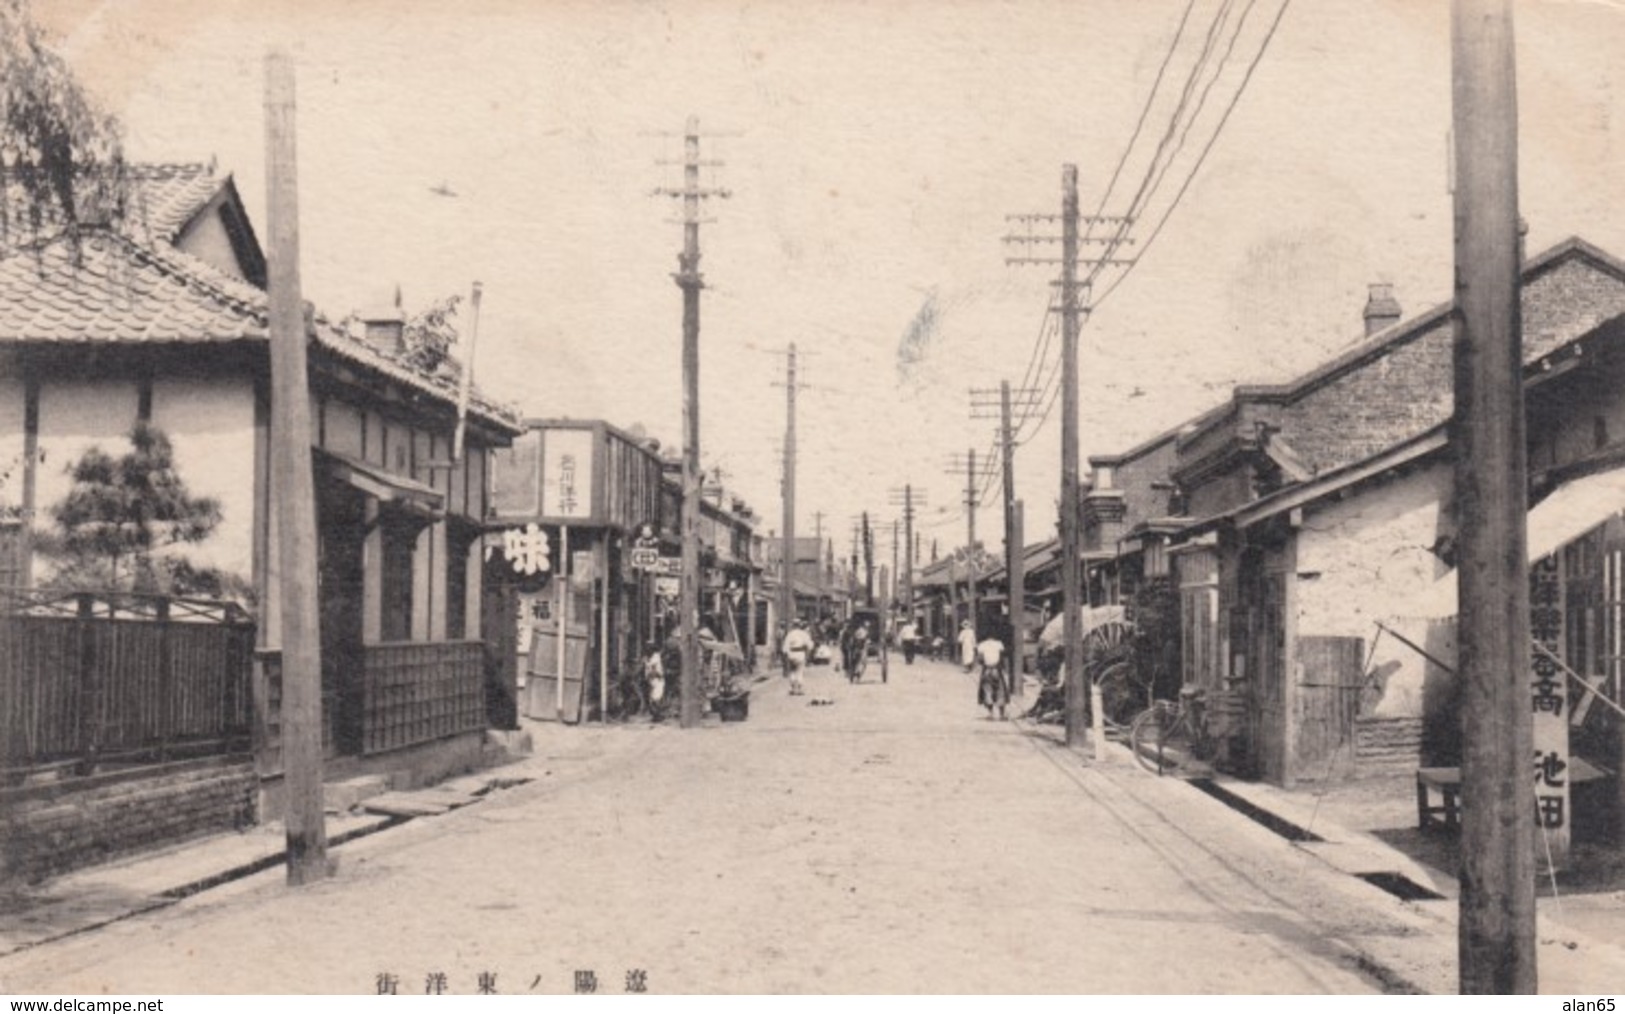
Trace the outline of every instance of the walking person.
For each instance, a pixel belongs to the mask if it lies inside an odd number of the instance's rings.
[[[647,701],[652,720],[658,722],[664,719],[666,710],[665,701],[666,674],[661,647],[652,639],[645,647],[644,670],[644,678],[647,688]]]
[[[970,620],[961,621],[957,642],[962,666],[967,674],[971,673],[975,665],[977,645],[977,640]]]
[[[898,635],[907,665],[912,665],[917,648],[918,633],[913,617],[908,617],[899,630]]]
[[[804,695],[803,677],[806,666],[813,649],[812,639],[806,628],[806,621],[798,618],[784,640],[784,649],[789,669],[790,686],[789,694],[795,696]]]
[[[993,717],[996,708],[998,720],[1005,720],[1008,700],[1008,687],[1004,671],[1004,657],[1005,646],[1002,639],[992,633],[976,646],[976,656],[982,666],[978,689],[978,703],[987,708],[989,719]]]

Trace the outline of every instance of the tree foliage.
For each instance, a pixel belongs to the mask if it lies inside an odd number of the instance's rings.
[[[434,303],[409,317],[405,322],[403,334],[406,362],[415,369],[432,374],[441,369],[450,358],[451,347],[458,341],[459,330],[455,319],[462,296],[453,295]]]
[[[82,226],[120,220],[125,210],[127,185],[120,127],[116,120],[97,110],[64,60],[47,46],[26,0],[0,0],[0,162],[4,191],[0,196],[0,239],[11,248],[63,230],[76,239]]]
[[[132,450],[116,459],[97,447],[90,448],[69,469],[73,484],[65,498],[50,510],[56,530],[40,534],[40,549],[59,563],[53,585],[176,594],[223,594],[232,590],[230,578],[195,567],[183,557],[167,557],[160,552],[168,546],[206,541],[222,520],[220,504],[212,498],[192,496],[174,466],[172,446],[165,433],[147,423],[138,423],[128,436]]]

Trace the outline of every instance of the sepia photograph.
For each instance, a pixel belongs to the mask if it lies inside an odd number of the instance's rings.
[[[1229,995],[1553,994],[1612,1011],[1625,963],[1625,2],[1585,0],[0,0],[0,991],[16,1010],[70,1010],[115,995],[132,1011],[184,1009],[187,995]]]

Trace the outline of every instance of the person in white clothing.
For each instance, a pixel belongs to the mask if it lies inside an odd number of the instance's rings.
[[[789,677],[791,682],[790,695],[804,695],[803,678],[806,665],[813,651],[812,639],[806,628],[806,621],[798,618],[784,640],[784,650],[789,668]]]
[[[993,716],[996,707],[999,719],[1003,720],[1008,699],[1008,687],[1005,679],[1003,661],[1005,646],[1002,640],[990,633],[976,648],[977,657],[981,665],[981,672],[978,691],[978,702],[987,709],[989,717]]]
[[[961,623],[957,641],[960,652],[960,660],[965,672],[970,674],[975,663],[977,640],[970,621],[966,620]]]

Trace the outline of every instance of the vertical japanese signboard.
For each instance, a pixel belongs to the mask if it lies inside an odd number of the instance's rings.
[[[1557,558],[1549,556],[1530,565],[1531,647],[1531,701],[1533,716],[1533,764],[1531,774],[1534,786],[1535,817],[1542,837],[1536,842],[1537,862],[1546,863],[1549,852],[1551,865],[1558,870],[1566,865],[1569,837],[1569,808],[1568,703],[1563,672],[1557,660],[1563,656],[1564,614],[1561,573]]]
[[[593,432],[588,429],[551,428],[545,431],[543,445],[542,480],[542,515],[551,520],[588,520],[594,516]]]

